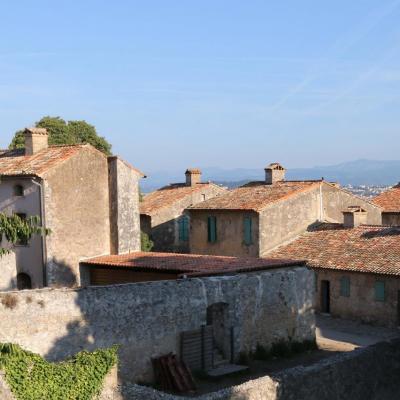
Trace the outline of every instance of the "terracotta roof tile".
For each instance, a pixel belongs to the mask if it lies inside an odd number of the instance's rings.
[[[83,261],[82,264],[90,265],[94,267],[119,268],[125,268],[134,269],[140,271],[156,271],[167,272],[191,276],[210,275],[245,272],[275,268],[304,265],[303,261],[254,258],[241,258],[221,256],[216,256],[185,254],[141,252],[136,252],[122,255],[116,255],[102,256]]]
[[[384,212],[400,212],[400,183],[398,185],[384,192],[377,196],[373,199],[373,203],[381,207]]]
[[[79,150],[88,145],[66,145],[64,146],[51,146],[36,153],[36,154],[29,156],[25,156],[25,150],[23,149],[8,150],[0,153],[0,175],[7,176],[30,175],[40,176],[53,167],[69,158],[78,152]]]
[[[323,224],[314,231],[306,233],[287,245],[282,246],[266,256],[273,258],[293,258],[306,260],[311,267],[316,268],[331,269],[393,275],[400,275],[400,228],[362,225],[356,228],[346,229],[340,224]]]
[[[193,186],[188,186],[184,183],[174,184],[167,186],[146,195],[145,195],[143,200],[140,204],[140,214],[151,215],[157,212],[161,209],[173,205],[174,203],[183,199],[187,196],[190,196],[194,193],[200,192],[206,189],[211,186],[218,186],[214,184],[209,182],[207,183],[198,183]],[[220,187],[222,192],[223,188]]]
[[[241,187],[229,191],[219,196],[200,203],[189,208],[191,210],[207,210],[211,209],[218,210],[247,210],[260,211],[270,204],[284,199],[302,192],[310,190],[319,185],[323,181],[283,181],[277,182],[271,185],[262,181],[251,182]]]

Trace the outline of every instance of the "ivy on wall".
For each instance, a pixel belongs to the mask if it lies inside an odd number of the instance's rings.
[[[43,235],[47,235],[52,232],[48,229],[43,228],[40,224],[40,217],[34,216],[24,219],[15,214],[13,215],[7,215],[4,213],[0,213],[0,257],[5,254],[9,253],[9,250],[1,246],[3,240],[6,239],[10,244],[15,244],[19,241],[28,241],[32,236],[36,234]]]
[[[62,362],[56,363],[49,362],[39,355],[29,352],[14,344],[0,344],[0,369],[4,371],[6,381],[17,400],[92,400],[101,392],[104,379],[113,366],[117,363],[117,355],[118,345],[107,349],[100,349],[93,352],[82,351],[72,358]]]

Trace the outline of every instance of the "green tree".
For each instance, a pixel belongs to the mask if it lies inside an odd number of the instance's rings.
[[[107,155],[111,155],[111,146],[104,137],[99,136],[94,126],[89,124],[85,121],[66,121],[59,117],[55,117],[45,116],[34,125],[37,127],[46,128],[49,134],[49,144],[52,145],[73,144],[88,143],[90,144]],[[24,148],[24,131],[19,129],[15,134],[9,147],[12,148]]]
[[[141,231],[141,250],[144,252],[150,252],[152,249],[154,245],[154,243],[153,242],[145,232]]]
[[[46,235],[51,232],[47,229],[43,228],[40,224],[40,218],[36,216],[23,219],[16,215],[15,214],[10,216],[4,213],[0,213],[0,257],[5,254],[9,253],[9,249],[2,247],[2,243],[6,240],[12,244],[16,244],[19,242],[25,242],[29,240],[34,234]]]

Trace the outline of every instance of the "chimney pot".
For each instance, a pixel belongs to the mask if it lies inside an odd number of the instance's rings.
[[[26,128],[24,132],[25,138],[25,155],[29,156],[35,154],[43,149],[48,148],[48,136],[47,129],[43,128]]]
[[[272,163],[266,167],[265,170],[265,182],[270,185],[285,180],[286,169],[280,164],[278,163]]]
[[[201,175],[202,173],[200,169],[193,168],[191,169],[187,169],[185,173],[186,179],[186,185],[188,186],[192,186],[192,187],[199,183],[201,183]]]
[[[367,215],[368,215],[367,211],[362,208],[359,206],[350,206],[345,210],[343,211],[344,221],[344,227],[347,228],[354,228],[367,223]]]

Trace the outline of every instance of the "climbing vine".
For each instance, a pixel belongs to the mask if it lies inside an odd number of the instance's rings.
[[[40,218],[36,216],[29,217],[24,219],[17,215],[8,215],[4,213],[0,213],[0,257],[5,254],[9,253],[10,250],[2,246],[2,241],[3,243],[5,238],[10,244],[16,244],[19,242],[26,242],[35,234],[46,235],[50,233],[50,230],[43,228],[40,224]]]
[[[92,400],[100,393],[105,376],[117,362],[117,354],[118,346],[114,346],[108,349],[100,349],[93,352],[82,351],[72,358],[60,363],[51,363],[43,359],[40,355],[29,352],[14,344],[0,344],[0,369],[5,372],[5,378],[13,394],[17,400]]]

